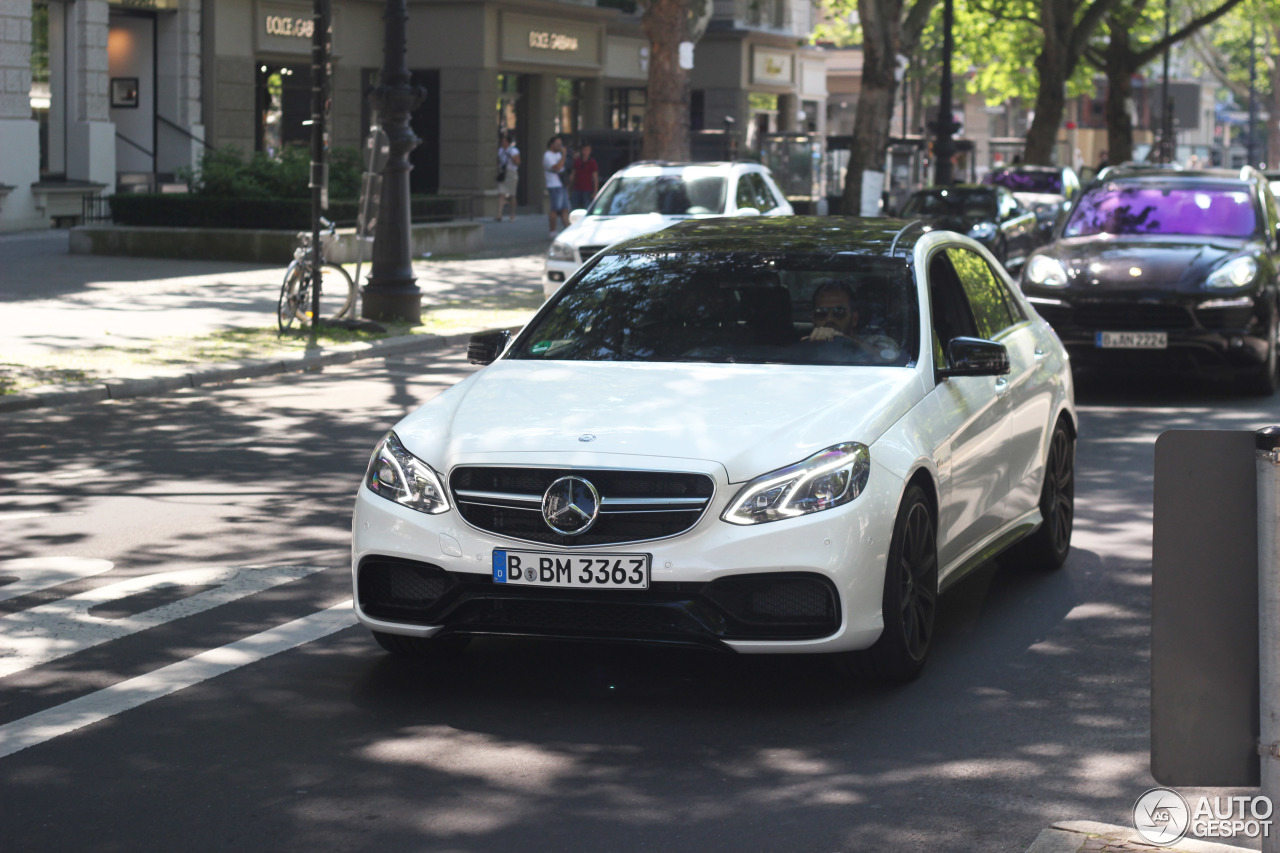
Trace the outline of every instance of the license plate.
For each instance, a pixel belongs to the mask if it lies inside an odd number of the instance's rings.
[[[1166,349],[1168,345],[1167,332],[1097,332],[1095,338],[1097,348],[1154,349]]]
[[[569,555],[562,553],[519,551],[495,549],[492,556],[493,582],[531,586],[606,589],[648,589],[650,575],[650,554],[593,554]]]

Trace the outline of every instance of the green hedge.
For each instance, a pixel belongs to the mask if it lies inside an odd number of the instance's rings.
[[[109,197],[113,223],[129,226],[305,230],[312,224],[310,199],[229,199],[187,194],[116,194]],[[414,222],[448,221],[466,213],[466,199],[437,196],[420,196],[411,198],[411,214]],[[332,200],[325,216],[343,226],[355,226],[359,205],[357,200]]]

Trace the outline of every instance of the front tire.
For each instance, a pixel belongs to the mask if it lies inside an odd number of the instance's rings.
[[[302,302],[309,302],[309,284],[306,280],[307,267],[296,259],[288,268],[279,296],[277,309],[278,327],[282,334],[293,328],[295,324],[300,326],[305,325],[306,317],[302,312]]]
[[[1045,468],[1045,476],[1039,505],[1043,522],[1035,532],[1017,544],[1012,552],[1015,559],[1036,570],[1053,572],[1064,564],[1069,553],[1074,514],[1074,439],[1065,421],[1059,420],[1051,437]]]
[[[923,490],[914,484],[905,493],[891,538],[882,603],[884,629],[876,643],[860,654],[863,671],[872,676],[887,681],[907,681],[917,677],[925,665],[932,643],[938,594],[938,566],[935,524],[931,506]]]
[[[1268,350],[1265,362],[1255,373],[1247,378],[1246,383],[1248,392],[1258,396],[1272,396],[1280,386],[1280,356],[1277,352],[1277,339],[1280,335],[1280,324],[1274,311],[1268,327]]]

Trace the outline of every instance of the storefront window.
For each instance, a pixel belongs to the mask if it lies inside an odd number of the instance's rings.
[[[520,90],[518,75],[504,74],[498,74],[497,79],[498,96],[497,107],[497,130],[499,134],[516,129],[518,124],[517,117],[517,109],[520,98]]]
[[[758,150],[762,145],[764,135],[776,131],[776,119],[778,112],[778,96],[773,94],[755,93],[749,93],[749,106],[751,114],[751,124],[748,130],[748,137],[746,141],[749,148]]]
[[[581,115],[580,106],[582,97],[583,81],[571,78],[557,78],[556,82],[557,92],[557,104],[555,124],[555,133],[560,134],[575,134],[581,130]]]
[[[258,129],[257,138],[257,149],[277,158],[284,147],[293,144],[307,146],[310,142],[310,98],[310,70],[308,66],[294,66],[264,63],[259,66],[257,76]]]
[[[37,1],[32,7],[31,87],[29,97],[33,120],[37,122],[39,128],[40,160],[41,179],[65,176],[65,79],[62,43],[64,30],[65,12],[62,4]]]
[[[785,9],[783,0],[748,0],[748,23],[757,27],[781,28],[785,27]]]
[[[647,89],[640,87],[635,88],[609,88],[609,127],[615,130],[642,131],[647,99]]]

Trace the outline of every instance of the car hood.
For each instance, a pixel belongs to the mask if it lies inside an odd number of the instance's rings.
[[[740,482],[803,459],[824,448],[848,440],[870,445],[917,402],[924,392],[917,371],[907,368],[592,362],[547,362],[500,360],[435,398],[394,427],[407,449],[441,471],[461,463],[596,465],[625,464],[622,458],[651,457],[663,459],[703,460],[722,465],[731,482]]]
[[[697,217],[664,215],[656,213],[621,216],[599,217],[587,217],[566,229],[555,239],[575,247],[584,246],[605,246],[624,240],[658,231],[678,222]]]
[[[1218,237],[1191,238],[1177,235],[1128,236],[1095,235],[1060,240],[1045,251],[1062,262],[1072,279],[1072,284],[1106,288],[1110,290],[1160,290],[1196,291],[1209,273],[1227,259],[1262,247],[1247,240]]]

